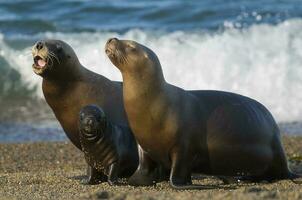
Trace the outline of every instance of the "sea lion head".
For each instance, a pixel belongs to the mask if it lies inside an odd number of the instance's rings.
[[[86,140],[90,141],[94,141],[97,139],[104,137],[104,134],[108,125],[108,122],[105,114],[103,110],[99,107],[95,105],[88,105],[84,107],[80,110],[79,117],[79,127],[81,136],[85,138]]]
[[[41,40],[36,43],[32,48],[33,62],[34,62],[32,66],[33,70],[36,74],[41,76],[44,78],[54,78],[62,76],[67,74],[71,71],[78,66],[79,62],[77,57],[75,53],[71,47],[66,43],[62,41],[58,40]]]
[[[156,55],[152,50],[145,46],[134,41],[128,40],[120,40],[116,38],[112,38],[107,41],[105,48],[105,52],[113,64],[122,72],[140,72],[144,71],[144,75],[146,70],[149,72],[146,74],[151,74],[155,72],[161,72],[160,62]]]

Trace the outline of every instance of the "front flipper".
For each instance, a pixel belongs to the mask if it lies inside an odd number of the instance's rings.
[[[187,151],[174,151],[171,156],[172,162],[171,170],[170,175],[170,184],[172,188],[179,190],[184,190],[189,189],[187,190],[197,189],[201,190],[210,189],[216,189],[221,188],[220,186],[216,185],[192,185],[191,174],[191,163],[192,157],[191,159],[190,153],[184,153]]]
[[[108,183],[111,185],[117,185],[118,183],[118,177],[119,165],[118,163],[115,163],[111,164],[109,168]]]
[[[137,186],[147,186],[154,185],[156,182],[158,177],[157,176],[157,172],[156,167],[157,169],[157,164],[152,160],[142,148],[138,145],[139,157],[139,165],[137,169],[133,175],[129,178],[128,182],[130,185]]]
[[[102,182],[105,182],[107,180],[107,176],[102,172],[97,171],[96,169],[88,165],[87,169],[87,173],[88,179],[83,181],[83,184],[92,185],[98,184]]]

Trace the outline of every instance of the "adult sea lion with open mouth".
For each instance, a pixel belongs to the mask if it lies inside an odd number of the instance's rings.
[[[105,50],[112,63],[121,71],[123,79],[123,98],[130,126],[136,139],[143,151],[139,153],[140,159],[139,167],[128,182],[133,185],[151,185],[154,178],[152,173],[156,166],[161,165],[170,170],[170,183],[173,188],[180,189],[202,189],[207,187],[203,185],[192,185],[191,178],[191,172],[223,177],[245,179],[253,181],[285,179],[298,177],[289,170],[285,154],[281,142],[278,126],[269,111],[260,103],[250,98],[232,93],[216,91],[187,91],[170,84],[165,81],[160,63],[155,53],[147,47],[133,41],[112,38],[107,41]]]
[[[135,139],[129,127],[123,126],[118,126],[111,123],[107,118],[103,110],[99,107],[95,105],[88,105],[81,109],[79,117],[80,143],[85,156],[85,159],[89,165],[98,170],[103,171],[108,177],[108,181],[110,185],[118,184],[118,177],[128,177],[133,174],[138,165],[137,144]]]
[[[79,112],[81,108],[89,104],[96,104],[102,107],[107,116],[108,120],[115,124],[128,126],[127,120],[123,104],[122,93],[122,87],[121,83],[112,81],[100,75],[93,72],[82,66],[72,48],[64,42],[59,40],[43,40],[38,42],[33,46],[32,51],[34,63],[32,67],[34,72],[43,78],[42,87],[45,98],[64,130],[66,134],[71,141],[77,148],[81,149],[80,138],[79,140],[78,118]],[[87,183],[94,184],[107,178],[104,173],[88,166],[88,174],[89,178]]]

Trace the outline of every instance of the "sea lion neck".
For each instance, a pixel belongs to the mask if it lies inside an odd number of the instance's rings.
[[[76,82],[80,82],[82,81],[89,80],[90,79],[88,78],[93,76],[93,72],[90,71],[81,65],[79,64],[78,66],[73,68],[73,69],[70,73],[58,74],[56,76],[52,76],[44,77],[42,83],[42,88],[45,95],[50,95],[53,97],[58,97],[65,94],[69,87],[71,89],[70,87],[74,87]]]
[[[123,82],[123,86],[124,92],[127,92],[127,97],[134,96],[149,96],[153,94],[154,93],[156,93],[162,89],[162,85],[166,84],[166,83],[165,79],[161,70],[152,70],[152,72],[146,73],[143,71],[137,71],[125,70],[123,71],[122,72]]]
[[[53,82],[58,82],[75,81],[83,79],[83,72],[88,70],[86,68],[82,66],[79,62],[76,62],[72,64],[74,65],[63,66],[65,67],[60,66],[56,66],[55,69],[51,69],[47,75],[43,76],[43,80]],[[59,68],[61,69],[56,69]]]

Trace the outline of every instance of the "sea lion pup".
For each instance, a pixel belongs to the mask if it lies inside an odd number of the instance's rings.
[[[79,129],[81,146],[85,156],[85,159],[91,167],[100,171],[107,175],[109,184],[112,185],[118,183],[118,177],[128,177],[133,174],[138,165],[137,143],[130,129],[126,127],[114,125],[108,121],[104,112],[101,108],[95,105],[88,105],[81,109],[79,116]]]
[[[34,63],[32,66],[35,73],[43,78],[42,87],[44,96],[64,130],[67,136],[76,147],[81,149],[78,126],[78,115],[81,108],[89,104],[96,104],[102,107],[108,118],[108,120],[115,124],[128,126],[123,104],[122,93],[122,87],[121,83],[115,82],[108,79],[85,68],[79,61],[76,54],[70,46],[64,42],[59,40],[43,40],[38,42],[33,46],[32,51]],[[87,183],[92,184],[98,183],[100,181],[107,178],[104,174],[100,173],[95,169],[88,167],[88,174],[89,177]]]
[[[247,97],[231,93],[215,91],[186,91],[170,84],[165,81],[160,63],[154,52],[148,48],[133,41],[112,38],[108,40],[105,49],[106,53],[114,65],[121,71],[123,79],[123,95],[125,107],[130,126],[138,143],[141,147],[139,167],[128,182],[134,185],[145,185],[152,184],[153,177],[152,172],[156,165],[161,165],[170,170],[170,183],[173,188],[180,189],[188,189],[203,188],[204,186],[191,185],[191,172],[224,177],[237,177],[254,181],[292,178],[296,176],[289,171],[286,158],[282,146],[278,127],[269,111],[262,105],[256,101]]]

